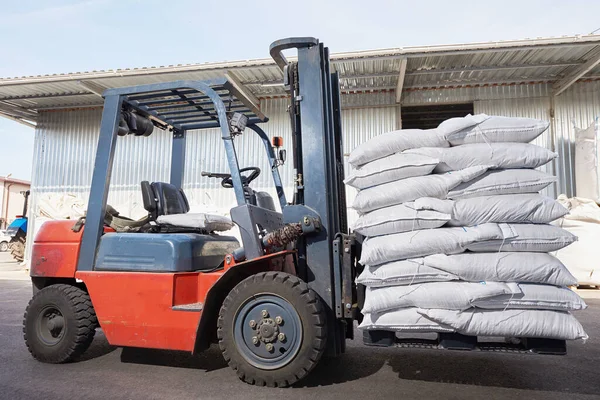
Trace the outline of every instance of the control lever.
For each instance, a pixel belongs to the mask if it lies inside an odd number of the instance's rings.
[[[218,178],[222,179],[231,177],[229,173],[217,173],[202,171],[200,176],[204,176],[214,178]]]

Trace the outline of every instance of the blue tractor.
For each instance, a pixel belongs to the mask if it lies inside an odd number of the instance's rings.
[[[11,238],[9,245],[9,249],[13,257],[16,261],[21,262],[24,260],[26,239],[28,222],[27,216],[28,204],[28,200],[30,193],[29,189],[28,191],[21,192],[25,198],[23,211],[22,215],[18,216],[7,228],[7,233]]]

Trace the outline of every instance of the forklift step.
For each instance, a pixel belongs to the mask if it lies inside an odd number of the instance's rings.
[[[202,311],[203,307],[204,304],[200,302],[196,303],[193,303],[185,304],[174,306],[173,305],[172,310],[177,311],[191,311],[195,312]]]
[[[512,353],[556,355],[564,355],[567,353],[566,340],[533,338],[522,338],[516,342],[493,342],[478,340],[477,336],[469,336],[456,333],[437,333],[437,339],[411,338],[398,338],[394,331],[376,330],[363,331],[363,341],[366,346],[387,347],[393,346],[401,348],[410,348],[450,350],[477,351]]]

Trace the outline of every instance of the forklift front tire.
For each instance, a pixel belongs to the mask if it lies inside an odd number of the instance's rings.
[[[282,387],[291,385],[305,377],[316,365],[320,359],[326,346],[326,316],[319,297],[307,284],[296,276],[281,272],[264,272],[249,277],[233,288],[224,301],[219,314],[217,334],[224,358],[241,379],[247,383],[261,386]]]
[[[32,356],[39,361],[54,364],[72,361],[83,354],[92,342],[98,322],[89,295],[80,288],[66,284],[56,284],[44,288],[37,292],[30,301],[25,312],[23,329],[25,342]]]

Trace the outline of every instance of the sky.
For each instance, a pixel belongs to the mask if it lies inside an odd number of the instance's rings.
[[[236,0],[223,1],[203,0],[29,0],[17,2],[3,2],[0,17],[0,77],[15,77],[31,75],[206,62],[228,61],[268,57],[268,46],[273,40],[293,36],[315,36],[335,52],[422,45],[447,44],[583,34],[600,29],[600,0],[519,0],[488,1],[432,0],[425,1],[343,0],[260,1]],[[0,117],[0,177],[10,173],[16,178],[31,179],[34,130]]]

